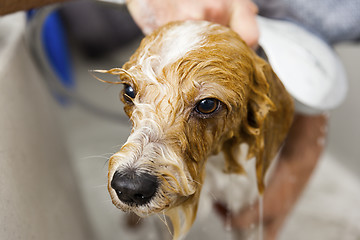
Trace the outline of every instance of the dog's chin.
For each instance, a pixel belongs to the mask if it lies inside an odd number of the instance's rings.
[[[164,211],[165,207],[156,207],[152,206],[151,201],[148,203],[142,205],[138,205],[130,203],[125,203],[121,201],[116,197],[112,197],[112,201],[115,206],[124,212],[128,212],[126,213],[132,212],[139,216],[140,217],[146,217],[150,215],[158,213]]]
[[[178,206],[182,204],[191,198],[193,196],[174,196],[168,197],[166,203],[163,198],[156,196],[147,203],[140,205],[139,205],[132,203],[125,203],[119,200],[119,199],[116,195],[116,193],[111,192],[111,196],[112,202],[116,207],[124,212],[128,212],[126,213],[132,212],[139,216],[143,218],[155,214],[161,213],[165,213],[169,210]]]

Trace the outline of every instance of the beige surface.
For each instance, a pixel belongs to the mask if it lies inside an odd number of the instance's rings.
[[[8,20],[9,31],[0,31],[1,40],[0,65],[0,190],[0,240],[32,239],[37,240],[49,240],[72,239],[77,240],[92,239],[87,235],[91,235],[87,227],[85,215],[77,189],[77,182],[72,170],[67,152],[64,146],[54,113],[54,103],[47,91],[29,56],[23,40],[22,31],[24,20],[23,14],[11,16],[7,16]],[[5,43],[10,35],[13,36],[8,44]]]

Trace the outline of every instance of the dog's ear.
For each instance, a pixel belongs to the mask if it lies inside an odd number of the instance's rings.
[[[254,69],[253,80],[250,84],[250,93],[247,105],[247,115],[243,125],[243,130],[248,138],[249,150],[248,158],[256,157],[256,168],[258,187],[261,193],[264,189],[264,180],[266,172],[271,162],[275,157],[287,135],[292,122],[294,109],[293,104],[293,100],[279,79],[273,71],[269,64],[258,56],[254,56]]]

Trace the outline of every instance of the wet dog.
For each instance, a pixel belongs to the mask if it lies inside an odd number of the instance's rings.
[[[127,141],[120,150],[109,159],[108,188],[114,205],[126,212],[133,212],[142,217],[155,213],[164,213],[170,217],[174,228],[173,238],[178,239],[185,235],[194,221],[198,206],[200,193],[205,180],[207,159],[211,156],[223,151],[224,157],[224,167],[218,170],[227,174],[246,176],[248,170],[243,163],[255,157],[256,183],[253,187],[262,193],[265,187],[264,178],[268,168],[283,143],[292,122],[293,112],[293,104],[292,99],[267,62],[255,54],[236,33],[224,26],[203,21],[185,21],[167,24],[144,38],[136,52],[123,67],[104,71],[118,76],[124,87],[120,97],[125,105],[124,109],[132,123],[132,131]],[[231,191],[241,191],[242,186],[238,186]]]

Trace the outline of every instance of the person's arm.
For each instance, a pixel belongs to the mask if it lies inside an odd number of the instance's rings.
[[[254,47],[257,45],[259,36],[258,27],[256,21],[256,16],[258,9],[256,5],[250,0],[180,0],[127,0],[127,4],[130,12],[135,21],[145,34],[149,34],[155,29],[171,21],[182,20],[206,20],[218,23],[230,27],[242,37],[249,46]]]
[[[323,151],[326,137],[327,117],[323,115],[312,116],[298,115],[295,118],[284,146],[280,154],[278,165],[264,193],[263,200],[263,216],[264,236],[266,240],[274,240],[282,227],[286,218],[299,198],[309,179]],[[235,229],[249,229],[252,224],[259,224],[258,202],[254,206],[250,207],[239,213],[232,216],[232,224]],[[224,217],[225,209],[219,209]]]

